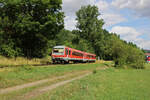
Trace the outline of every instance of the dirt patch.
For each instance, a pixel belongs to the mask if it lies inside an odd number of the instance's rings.
[[[2,89],[0,90],[0,94],[6,94],[10,92],[16,91],[21,89],[30,87],[34,86],[41,85],[47,82],[51,82],[61,79],[73,76],[74,78],[63,81],[61,81],[57,83],[52,84],[52,85],[41,87],[39,87],[35,89],[30,92],[27,93],[20,96],[15,97],[15,99],[13,100],[29,100],[29,99],[40,95],[46,92],[51,91],[51,90],[63,85],[64,85],[75,80],[80,79],[89,75],[93,73],[92,72],[88,70],[83,70],[85,71],[74,72],[67,74],[66,74],[62,76],[54,77],[49,79],[45,79],[34,82],[21,85],[19,85],[17,86],[4,89]],[[108,68],[108,67],[105,66],[103,67],[96,68],[96,70],[104,70]]]
[[[52,90],[60,86],[62,86],[75,80],[77,80],[85,77],[93,73],[89,71],[88,70],[85,74],[71,79],[59,82],[55,84],[53,84],[49,86],[47,86],[33,90],[34,91],[25,94],[21,96],[17,97],[18,98],[14,100],[28,100],[32,98],[40,95],[47,92]],[[104,70],[108,68],[109,67],[101,67],[99,68],[95,69],[97,70]]]
[[[18,98],[14,100],[28,100],[32,98],[40,95],[46,92],[56,88],[60,86],[64,85],[75,80],[80,79],[89,75],[90,74],[92,74],[92,72],[87,72],[86,74],[73,78],[72,79],[60,82],[57,83],[50,86],[43,87],[35,90],[26,94],[25,94],[22,96],[16,97]]]
[[[81,73],[85,73],[88,71],[81,71],[79,72],[75,72],[67,74],[62,76],[54,77],[49,79],[45,79],[34,82],[29,83],[21,85],[16,86],[3,89],[0,89],[0,94],[2,94],[15,91],[25,88],[26,88],[38,85],[43,84],[47,82],[58,80],[60,79],[69,77],[73,75],[77,75]]]

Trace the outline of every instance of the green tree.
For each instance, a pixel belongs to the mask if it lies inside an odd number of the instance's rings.
[[[94,49],[96,54],[99,55],[100,55],[99,51],[101,50],[101,42],[103,39],[103,31],[102,27],[104,23],[102,19],[98,19],[98,18],[100,15],[99,10],[98,12],[98,7],[89,5],[87,6],[80,7],[82,8],[80,10],[76,12],[77,18],[76,17],[77,22],[77,26],[79,33],[80,38],[87,40],[91,45],[90,44],[91,48],[96,48]]]
[[[58,33],[56,37],[57,37],[56,41],[56,45],[63,45],[73,48],[75,48],[72,43],[73,40],[75,36],[75,34],[72,34],[72,32],[68,30],[64,29],[62,29],[59,34]]]
[[[144,68],[145,59],[144,54],[141,49],[137,48],[137,46],[135,46],[132,42],[132,46],[130,42],[128,43],[123,40],[121,40],[118,36],[114,35],[112,35],[111,44],[110,49],[111,47],[112,52],[112,56],[115,63],[115,66],[118,67],[123,67],[124,65],[135,68],[139,69]]]
[[[14,44],[13,48],[21,48],[22,53],[26,56],[33,57],[42,57],[46,55],[47,55],[49,48],[56,44],[55,43],[56,35],[62,30],[64,26],[64,20],[63,22],[64,14],[63,12],[61,12],[62,7],[61,9],[62,0],[0,0],[0,11],[2,11],[0,14],[0,25],[2,30],[1,31],[3,38],[3,44],[4,42],[7,46],[8,44],[6,43],[7,39],[11,39],[14,43],[12,44]]]
[[[128,45],[128,53],[127,62],[126,63],[130,66],[137,69],[143,69],[144,67],[145,60],[145,56],[142,50],[141,49],[134,47],[136,46],[133,47],[132,45]]]
[[[100,14],[97,7],[95,6],[87,5],[89,6],[85,6],[81,7],[81,9],[80,10],[76,12],[77,18],[76,17],[77,23],[77,28],[78,28],[80,33],[80,37],[88,40],[92,42],[93,41],[96,39],[99,34],[99,32],[102,32],[102,27],[104,23],[102,19],[99,20],[98,18]]]

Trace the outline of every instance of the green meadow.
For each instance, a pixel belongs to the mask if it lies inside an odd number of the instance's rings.
[[[101,70],[97,71],[91,75],[88,76],[80,80],[75,81],[55,89],[52,91],[48,91],[50,92],[41,95],[35,98],[30,99],[33,100],[150,100],[150,64],[146,64],[146,69],[121,69],[109,68],[105,70]]]
[[[83,78],[64,85],[47,92],[44,93],[29,99],[30,100],[150,100],[150,68],[150,64],[146,64],[144,69],[136,69],[128,68],[128,69],[109,67],[114,65],[113,64],[112,62],[105,62],[101,61],[96,63],[78,64],[56,65],[35,67],[26,65],[25,66],[15,67],[1,68],[0,71],[0,89],[4,89],[5,88],[23,84],[32,82],[44,79],[53,78],[60,76],[66,75],[70,73],[85,71],[89,71],[94,72],[91,74]],[[72,78],[77,76],[78,75],[73,75],[75,76],[70,76],[62,79],[51,81],[53,82],[48,82],[34,86],[3,94],[0,94],[0,100],[18,100],[20,99],[15,99],[19,96],[21,96],[27,93],[29,93],[37,89],[49,86],[53,84],[58,83],[62,81],[72,79]],[[104,67],[108,66],[108,68],[107,69],[99,70],[98,68]],[[79,76],[80,76],[80,72],[78,76]]]
[[[43,66],[38,67],[36,66],[32,67],[34,66],[24,65],[19,67],[15,67],[1,68],[0,71],[0,88],[5,88],[14,86],[35,81],[48,78],[55,77],[67,74],[68,73],[76,72],[86,70],[93,70],[97,68],[98,67],[102,67],[112,63],[113,62],[104,62],[100,63],[98,62],[94,64],[93,63],[83,64],[73,64],[59,65]]]

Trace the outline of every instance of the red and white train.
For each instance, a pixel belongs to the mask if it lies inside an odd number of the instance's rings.
[[[96,60],[96,55],[94,54],[89,53],[78,50],[64,46],[55,46],[54,48],[53,46],[52,55],[51,55],[53,63],[69,63],[69,61],[73,61],[74,63],[81,62],[95,62]]]
[[[147,56],[146,60],[149,64],[150,62],[150,56]]]

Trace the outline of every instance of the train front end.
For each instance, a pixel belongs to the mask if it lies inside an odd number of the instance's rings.
[[[55,46],[54,48],[53,46],[52,55],[51,55],[53,63],[63,63],[67,61],[67,57],[65,55],[65,46]]]

